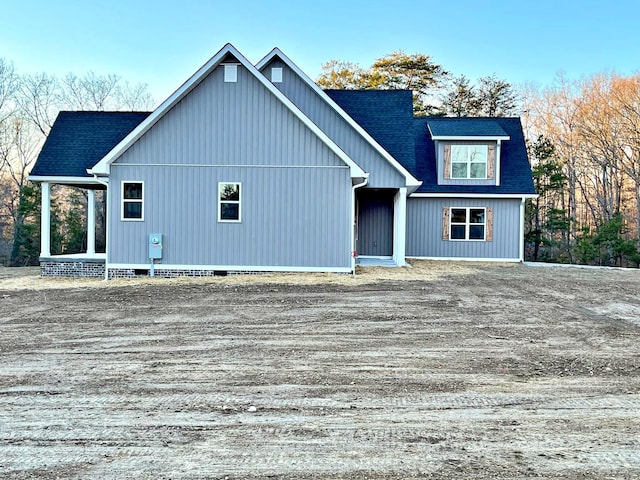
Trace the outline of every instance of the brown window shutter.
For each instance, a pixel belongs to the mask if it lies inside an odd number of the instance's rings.
[[[451,145],[445,144],[443,147],[444,152],[443,173],[443,178],[447,179],[451,179]]]
[[[496,145],[488,145],[487,166],[487,179],[494,179],[495,177],[496,150]]]
[[[450,210],[447,206],[443,208],[442,223],[442,240],[447,241],[449,240],[449,228]]]
[[[486,231],[485,233],[486,241],[490,242],[493,241],[493,209],[489,207],[487,208],[486,209],[486,223],[485,227]]]

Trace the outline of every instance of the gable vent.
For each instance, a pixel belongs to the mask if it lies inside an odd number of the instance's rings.
[[[272,67],[271,72],[271,81],[274,83],[282,83],[283,79],[283,68],[281,67]]]
[[[237,81],[237,69],[238,65],[236,64],[223,64],[224,70],[224,82],[227,83],[236,83]]]

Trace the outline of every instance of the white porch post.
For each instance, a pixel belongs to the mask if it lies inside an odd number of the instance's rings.
[[[407,211],[406,207],[407,193],[407,187],[399,188],[394,198],[394,216],[393,223],[394,221],[393,255],[393,259],[396,264],[400,266],[405,265],[406,249],[406,229]]]
[[[95,191],[91,189],[88,190],[87,207],[87,254],[95,254],[95,234],[96,230],[95,217]]]
[[[41,185],[41,250],[40,257],[47,257],[51,256],[50,245],[51,230],[50,211],[50,182],[42,182]]]

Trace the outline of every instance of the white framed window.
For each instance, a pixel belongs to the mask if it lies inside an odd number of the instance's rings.
[[[487,209],[483,207],[450,207],[449,240],[476,241],[485,241],[487,230]]]
[[[283,68],[281,67],[272,67],[271,70],[271,81],[274,83],[282,83],[283,79]]]
[[[237,182],[218,182],[218,222],[241,222],[241,183]]]
[[[227,83],[236,83],[237,81],[237,64],[223,64],[224,70],[224,82]]]
[[[140,181],[122,181],[121,186],[121,221],[144,221],[144,182]]]
[[[450,178],[455,179],[487,179],[488,151],[487,145],[457,145],[455,144],[451,146],[451,167]]]

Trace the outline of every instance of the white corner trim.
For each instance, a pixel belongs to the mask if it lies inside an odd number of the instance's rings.
[[[231,44],[227,43],[222,49],[213,56],[155,110],[95,165],[88,173],[95,175],[109,175],[109,166],[139,139],[173,107],[198,85],[214,69],[220,64],[228,53],[238,59],[240,65],[244,67],[271,93],[277,98],[346,164],[351,168],[351,177],[364,177],[365,171],[352,159],[277,88]]]
[[[391,155],[335,102],[305,73],[288,57],[278,48],[276,47],[256,64],[256,68],[261,71],[274,57],[278,57],[290,68],[322,99],[328,104],[352,127],[401,174],[405,177],[407,187],[418,187],[423,183],[417,179]]]
[[[410,198],[473,198],[496,199],[530,199],[537,198],[538,194],[501,194],[497,193],[489,194],[467,193],[414,193],[409,195]]]

